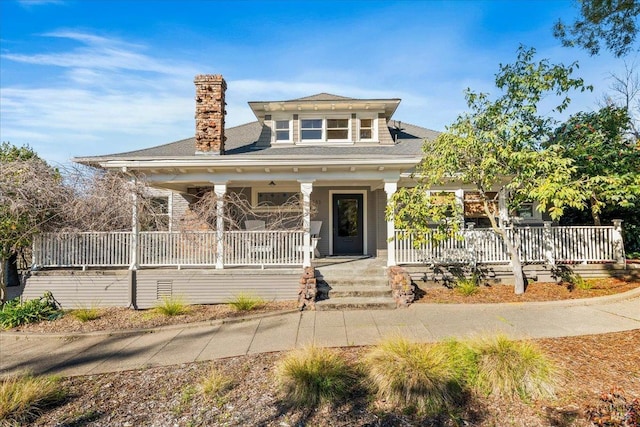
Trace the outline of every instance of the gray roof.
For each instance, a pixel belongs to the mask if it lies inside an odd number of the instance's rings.
[[[397,143],[393,145],[369,144],[358,144],[338,147],[317,145],[309,146],[296,145],[276,146],[258,146],[257,142],[263,132],[270,132],[269,128],[257,121],[238,126],[225,129],[225,156],[241,155],[246,156],[274,156],[315,157],[330,156],[338,154],[345,155],[371,156],[422,155],[422,142],[426,139],[431,140],[438,136],[439,132],[399,121],[391,120],[388,125],[392,136],[396,138]],[[74,160],[83,163],[112,159],[128,159],[155,158],[162,159],[195,157],[195,138],[192,137],[166,144],[148,148],[126,152],[107,155],[75,158]]]
[[[320,93],[318,94],[286,101],[285,102],[308,101],[328,101],[349,100],[353,100],[354,98],[347,97],[325,93]]]

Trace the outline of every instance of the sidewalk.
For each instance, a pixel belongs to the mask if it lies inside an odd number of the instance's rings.
[[[309,311],[258,317],[236,322],[212,322],[208,324],[173,326],[144,331],[87,334],[81,335],[55,336],[5,332],[0,332],[0,376],[25,371],[38,374],[52,373],[64,376],[94,374],[216,359],[258,353],[287,350],[311,343],[331,347],[375,344],[386,336],[401,335],[413,340],[427,342],[435,341],[448,337],[462,337],[475,334],[502,332],[513,338],[536,338],[569,336],[615,332],[640,328],[640,288],[620,295],[592,299],[536,303],[484,304],[415,304],[405,309],[385,310]]]

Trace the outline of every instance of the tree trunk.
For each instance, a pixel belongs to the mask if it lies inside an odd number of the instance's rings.
[[[8,273],[8,258],[0,257],[0,267],[1,272],[0,277],[0,304],[6,303],[7,292],[6,281]]]
[[[601,226],[601,222],[599,214],[592,209],[591,211],[593,220],[595,226]]]
[[[483,204],[484,210],[490,221],[492,228],[502,239],[506,246],[510,256],[514,278],[514,290],[515,294],[523,294],[525,291],[525,279],[521,261],[519,257],[518,250],[521,245],[514,232],[514,236],[515,242],[510,239],[507,233],[506,229],[496,223],[495,218],[489,207],[486,197],[484,197],[484,192],[482,192],[483,196]]]
[[[515,244],[510,240],[506,234],[506,230],[504,230],[503,239],[509,252],[514,276],[514,290],[515,294],[523,294],[525,291],[525,279],[521,261],[518,252],[520,244]]]
[[[597,200],[593,197],[592,197],[590,202],[591,206],[591,212],[593,221],[595,226],[601,226],[601,222],[599,214],[597,210]]]

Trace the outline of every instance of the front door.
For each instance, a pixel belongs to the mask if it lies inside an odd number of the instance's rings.
[[[332,204],[333,206],[333,251],[334,255],[343,255],[352,254],[363,255],[363,194],[333,194]]]

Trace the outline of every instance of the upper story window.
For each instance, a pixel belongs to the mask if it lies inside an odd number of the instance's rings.
[[[360,119],[360,121],[359,138],[362,140],[366,140],[373,139],[373,119]]]
[[[322,140],[323,126],[323,119],[302,119],[300,124],[301,140]]]
[[[300,142],[318,141],[339,142],[346,142],[350,141],[350,118],[329,117],[327,118],[308,118],[300,120]]]
[[[290,134],[290,120],[276,120],[275,125],[276,141],[291,141]]]
[[[327,119],[327,140],[347,140],[349,137],[349,119]]]

